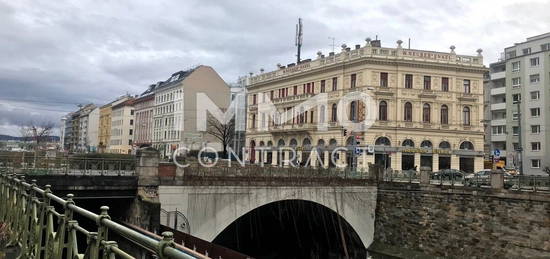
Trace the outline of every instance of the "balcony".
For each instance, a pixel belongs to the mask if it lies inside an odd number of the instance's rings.
[[[506,125],[506,119],[495,119],[491,120],[491,126],[495,126]]]
[[[491,141],[494,142],[499,142],[506,141],[506,139],[507,135],[505,134],[499,134],[497,135],[491,135]]]
[[[506,103],[505,102],[501,103],[491,104],[491,109],[492,111],[497,110],[505,110],[506,108]]]
[[[505,78],[505,71],[501,71],[501,72],[492,73],[490,74],[491,80],[494,80],[501,79]]]
[[[492,88],[490,92],[491,95],[500,95],[505,94],[506,87],[499,87],[497,88]]]

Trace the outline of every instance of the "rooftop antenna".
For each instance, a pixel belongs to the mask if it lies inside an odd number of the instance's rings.
[[[411,40],[412,39],[408,38],[408,49],[412,48],[410,47],[411,45],[410,46],[411,42]]]
[[[332,47],[332,52],[336,51],[335,50],[335,37],[328,37],[328,39],[332,40],[332,44],[328,45]]]
[[[296,24],[296,31],[295,46],[297,46],[297,64],[300,63],[301,59],[300,57],[301,51],[302,41],[303,31],[302,20],[300,17],[298,20],[298,24]]]

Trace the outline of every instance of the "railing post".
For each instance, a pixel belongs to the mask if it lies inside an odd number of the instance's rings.
[[[161,259],[169,259],[169,258],[164,252],[165,248],[170,247],[175,247],[174,239],[173,237],[173,233],[171,232],[163,232],[162,235],[163,238],[162,239],[159,243],[158,250],[157,252],[160,258]]]

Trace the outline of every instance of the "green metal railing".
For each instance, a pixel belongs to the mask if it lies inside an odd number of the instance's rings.
[[[10,226],[9,245],[19,246],[21,251],[20,258],[47,259],[72,259],[95,258],[111,259],[118,258],[134,258],[129,252],[121,250],[115,241],[109,240],[109,233],[113,231],[125,240],[141,249],[149,251],[158,258],[198,258],[192,250],[188,251],[177,249],[171,232],[164,232],[162,240],[158,241],[115,222],[109,218],[107,206],[101,206],[101,214],[96,214],[76,205],[70,193],[65,200],[53,194],[49,186],[45,186],[45,190],[37,187],[35,180],[31,183],[26,182],[24,176],[9,175],[5,172],[0,171],[0,222],[6,223]],[[80,226],[74,218],[75,214],[93,222],[97,225],[96,231],[89,231]],[[84,249],[78,246],[78,238],[87,240]],[[55,206],[64,208],[62,212],[57,212]]]
[[[106,175],[110,176],[131,175],[135,175],[136,159],[101,158],[75,157],[48,157],[4,156],[0,156],[0,168],[8,169],[12,172],[21,172],[30,175]]]

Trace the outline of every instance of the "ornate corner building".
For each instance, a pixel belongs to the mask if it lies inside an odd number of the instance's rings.
[[[450,168],[471,172],[483,169],[484,128],[483,95],[483,76],[486,71],[480,49],[476,56],[456,55],[453,45],[447,53],[402,48],[400,40],[396,48],[381,47],[380,41],[367,39],[366,46],[357,45],[352,49],[344,45],[339,53],[332,52],[325,56],[319,51],[315,60],[305,60],[297,64],[279,65],[277,70],[250,76],[247,80],[248,99],[246,140],[247,158],[251,163],[262,163],[277,166],[287,166],[291,161],[290,152],[281,148],[297,148],[296,162],[303,165],[309,160],[310,165],[329,167],[339,164],[364,168],[371,162],[396,170],[405,170],[426,166],[435,171]],[[326,93],[328,97],[327,105],[319,105],[311,109],[297,112],[286,122],[273,121],[272,117],[258,110],[258,104],[271,101],[279,112],[288,111],[298,104],[314,97],[320,93]],[[364,132],[351,133],[338,123],[338,116],[343,114],[353,121],[363,121],[369,112],[377,115],[374,124]],[[371,105],[369,110],[362,102],[354,101],[345,104],[345,111],[338,111],[338,103],[346,94],[357,91],[372,96],[375,106]],[[372,152],[356,152],[355,147],[369,147]],[[346,147],[349,151],[338,150],[331,160],[331,153],[339,147]],[[326,130],[318,130],[319,123],[328,125]]]

